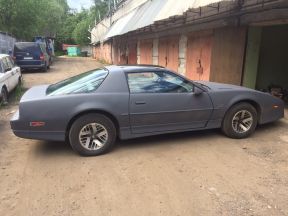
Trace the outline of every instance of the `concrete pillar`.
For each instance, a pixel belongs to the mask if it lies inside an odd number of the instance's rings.
[[[178,63],[179,61],[178,69],[178,73],[182,74],[180,75],[185,75],[186,73],[186,57],[187,41],[187,36],[185,35],[181,35],[180,39],[179,40],[179,54],[178,61],[179,59]]]
[[[158,55],[159,57],[158,53],[158,49],[159,39],[157,38],[158,39],[153,39],[153,44],[152,57],[153,65],[158,65]]]
[[[248,31],[248,35],[245,60],[244,67],[243,81],[242,85],[249,88],[253,88],[253,90],[256,86],[257,74],[258,70],[258,66],[260,50],[261,41],[262,29],[261,27],[249,27]]]
[[[141,64],[140,59],[140,40],[138,40],[137,43],[137,64]]]

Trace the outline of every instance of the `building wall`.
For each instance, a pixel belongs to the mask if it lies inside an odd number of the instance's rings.
[[[133,41],[129,43],[128,46],[128,64],[137,64],[137,41]]]
[[[243,79],[243,86],[254,89],[256,87],[256,83],[258,67],[260,50],[261,40],[262,31],[262,27],[249,27],[247,41],[244,70]]]
[[[172,37],[159,38],[158,53],[158,64],[162,66],[166,67],[169,69],[177,72],[178,71],[178,67],[179,45],[179,36],[176,36]]]
[[[9,51],[12,51],[13,52],[15,41],[16,43],[16,39],[13,37],[5,33],[0,32],[0,53],[7,54],[9,54]]]
[[[287,53],[288,47],[288,25],[277,25],[279,26],[263,27],[262,33],[262,37],[260,49],[259,63],[258,68],[256,88],[259,89],[267,89],[268,86],[272,84],[281,86],[287,89],[288,85],[288,57]]]
[[[212,51],[211,60],[211,64],[210,81],[211,81],[241,85],[243,67],[245,47],[246,43],[246,27],[233,27],[229,28],[224,28],[216,29],[214,32]]]
[[[157,38],[155,39],[153,39],[153,46],[152,57],[153,65],[158,65],[159,63],[158,59],[159,57],[159,53],[158,49],[159,45],[159,39]]]
[[[104,61],[109,64],[112,63],[112,53],[111,42],[105,42],[107,43],[99,44],[93,47],[93,55],[92,55],[95,59],[100,61]]]
[[[113,39],[113,48],[111,51],[111,43],[107,43],[95,48],[95,59],[104,60],[109,63],[118,64],[152,64],[164,66],[185,76],[193,80],[207,80],[240,85],[242,80],[242,75],[246,41],[246,27],[232,28],[224,28],[194,32],[185,34],[159,38],[156,36],[149,39],[130,38],[126,37],[118,38]]]
[[[152,64],[152,55],[153,41],[151,40],[141,40],[140,43],[140,64]]]
[[[186,75],[189,78],[193,80],[204,80],[209,81],[210,77],[211,55],[213,42],[213,32],[212,30],[210,31],[202,31],[193,33],[189,35],[188,40],[187,48]]]
[[[180,74],[185,76],[186,72],[186,62],[187,64],[186,58],[187,42],[187,36],[183,34],[182,34],[179,39],[179,48],[178,65],[178,73],[180,73]]]

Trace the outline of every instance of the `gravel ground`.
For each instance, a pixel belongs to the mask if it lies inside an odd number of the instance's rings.
[[[74,153],[68,144],[62,143],[27,140],[15,137],[10,129],[9,120],[17,108],[17,102],[12,101],[9,106],[0,108],[0,215],[104,215],[166,215],[265,215],[288,215],[288,125],[287,112],[285,118],[275,123],[259,127],[252,137],[242,140],[235,140],[227,138],[218,130],[172,134],[124,141],[119,141],[114,150],[108,154],[96,157],[81,157]],[[89,58],[58,58],[49,72],[45,73],[35,71],[23,73],[25,88],[40,84],[52,83],[87,70],[100,66],[101,64]]]

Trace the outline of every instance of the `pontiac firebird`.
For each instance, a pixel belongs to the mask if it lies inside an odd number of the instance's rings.
[[[68,140],[75,151],[82,155],[98,155],[108,152],[114,144],[117,137],[121,139],[126,139],[168,133],[217,128],[221,128],[225,135],[232,138],[245,138],[253,133],[257,125],[276,121],[284,116],[284,104],[281,100],[266,93],[238,86],[202,81],[191,81],[177,74],[159,66],[129,65],[125,66],[109,66],[89,71],[67,79],[56,84],[36,86],[28,90],[21,99],[18,110],[11,120],[11,128],[16,136],[24,138],[57,141],[63,141]]]

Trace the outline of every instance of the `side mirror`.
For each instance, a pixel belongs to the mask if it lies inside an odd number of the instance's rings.
[[[195,86],[194,87],[194,92],[193,92],[195,96],[201,95],[203,92],[203,90]]]

